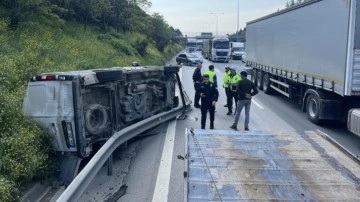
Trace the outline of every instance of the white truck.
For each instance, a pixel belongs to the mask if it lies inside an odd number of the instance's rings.
[[[237,59],[242,60],[243,56],[245,53],[245,47],[243,42],[230,42],[231,52],[230,58],[233,59]]]
[[[210,60],[211,61],[218,61],[229,62],[230,58],[230,52],[231,54],[230,47],[230,43],[228,37],[224,36],[225,37],[218,36],[220,37],[215,37],[212,39],[207,39],[203,41],[203,48],[202,53],[205,58]]]
[[[194,38],[188,38],[186,44],[186,51],[190,53],[191,52],[193,52],[197,51],[197,40]]]
[[[276,91],[290,98],[298,98],[302,106],[303,111],[307,112],[308,117],[313,123],[318,123],[324,120],[338,120],[345,121],[349,110],[360,107],[360,0],[310,0],[293,7],[274,13],[247,23],[246,36],[246,49],[247,65],[252,66],[252,80],[267,94]],[[354,125],[360,125],[359,121]]]
[[[197,39],[196,41],[197,51],[202,51],[203,47],[203,40],[201,39]]]
[[[94,154],[97,148],[107,140],[115,133],[126,127],[159,113],[170,110],[178,106],[179,102],[178,98],[175,94],[175,86],[178,81],[179,66],[154,67],[156,66],[144,67],[139,66],[135,67],[118,67],[103,69],[84,70],[63,72],[42,73],[33,77],[28,85],[23,105],[24,114],[35,120],[44,128],[48,130],[52,138],[54,150],[61,156],[61,180],[70,181],[76,176],[78,167],[81,160]]]

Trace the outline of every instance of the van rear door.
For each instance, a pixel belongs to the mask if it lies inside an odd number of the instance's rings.
[[[59,152],[76,152],[76,146],[74,116],[74,110],[72,86],[72,81],[62,81],[56,80],[54,81],[35,81],[29,82],[24,101],[23,108],[25,115],[26,115],[39,122],[40,125],[47,129],[52,136],[52,141],[55,150]]]

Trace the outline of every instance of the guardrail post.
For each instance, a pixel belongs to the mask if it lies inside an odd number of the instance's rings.
[[[112,168],[113,162],[113,154],[111,154],[108,159],[107,162],[107,167],[108,165],[107,172],[107,176],[112,176],[113,172],[113,166]]]
[[[182,82],[181,84],[180,78],[178,72],[176,72],[176,79],[177,79],[180,92],[181,98],[183,105],[183,112],[187,111],[186,110],[186,104],[184,94],[182,87]]]

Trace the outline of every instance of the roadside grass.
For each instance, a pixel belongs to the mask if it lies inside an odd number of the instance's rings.
[[[140,33],[117,33],[111,30],[105,33],[94,27],[90,27],[84,32],[81,24],[73,23],[66,23],[58,27],[50,27],[37,25],[20,27],[17,31],[9,29],[9,21],[5,19],[0,19],[0,201],[18,201],[24,185],[35,179],[44,179],[54,174],[59,169],[57,160],[51,147],[49,135],[35,123],[23,115],[22,104],[27,84],[30,78],[37,74],[47,72],[102,68],[118,66],[130,66],[132,61],[136,61],[143,65],[162,65],[182,48],[179,44],[168,45],[162,53],[157,50],[155,44]]]

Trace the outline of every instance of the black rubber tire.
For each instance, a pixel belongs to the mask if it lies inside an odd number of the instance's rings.
[[[312,123],[319,124],[321,120],[320,120],[319,116],[320,112],[320,106],[319,97],[313,94],[309,94],[306,100],[306,110],[308,117]]]
[[[258,71],[257,74],[257,78],[256,85],[259,90],[262,90],[262,78],[263,74],[262,71]]]
[[[263,76],[262,82],[262,86],[264,93],[269,94],[273,93],[272,92],[272,88],[270,86],[270,75],[267,73],[266,72]]]
[[[251,80],[255,85],[257,81],[257,70],[256,69],[252,69],[251,76]]]
[[[177,64],[180,65],[182,63],[179,61],[177,61]]]
[[[84,115],[85,129],[91,134],[97,135],[102,133],[107,128],[108,122],[108,114],[107,109],[103,106],[99,104],[91,104],[86,107]]]

